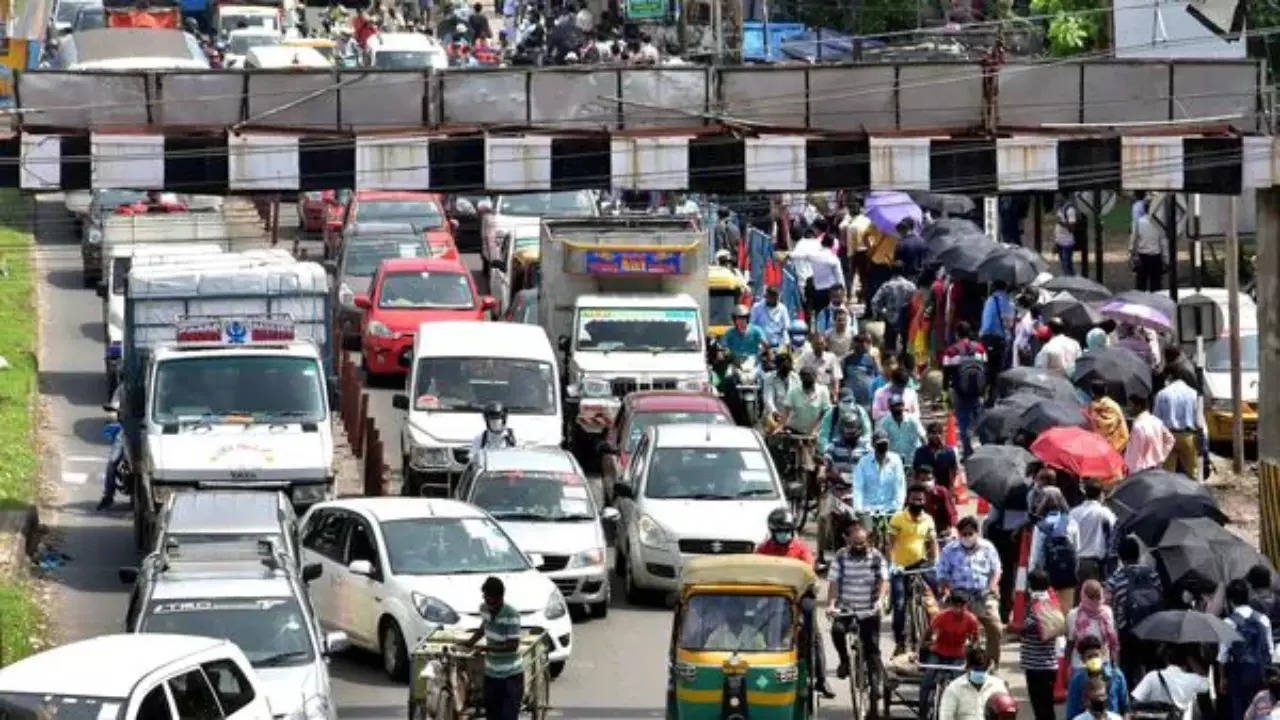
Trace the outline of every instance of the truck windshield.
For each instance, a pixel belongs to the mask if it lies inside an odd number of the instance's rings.
[[[595,208],[592,194],[588,191],[564,191],[566,192],[534,193],[501,196],[498,200],[496,211],[498,214],[519,216],[565,215],[572,216],[591,216]]]
[[[221,598],[209,600],[167,600],[154,602],[142,625],[143,632],[206,636],[227,639],[239,646],[255,668],[276,667],[309,663],[314,659],[313,648],[306,618],[296,599],[283,597],[263,599],[239,598]]]
[[[320,422],[325,420],[325,409],[323,375],[315,358],[259,355],[223,355],[170,359],[159,363],[155,375],[153,421],[160,424],[199,420],[208,416],[249,416],[256,422]]]
[[[556,397],[553,370],[549,363],[523,359],[489,358],[430,357],[420,359],[417,368],[414,399],[415,409],[480,413],[488,403],[501,402],[510,413],[521,414],[550,415],[555,413]]]
[[[1230,372],[1230,344],[1228,338],[1221,338],[1205,343],[1205,370],[1209,372]],[[1255,372],[1259,370],[1259,336],[1255,334],[1241,335],[1241,366],[1243,372]],[[1194,345],[1191,345],[1191,357],[1194,357]]]
[[[256,47],[275,46],[280,44],[281,40],[278,36],[273,35],[250,33],[234,34],[230,37],[228,52],[235,55],[246,55],[250,49]]]
[[[60,720],[113,720],[124,716],[124,710],[128,702],[127,698],[84,697],[80,696],[42,693],[0,693],[0,718],[7,720],[42,720],[46,718],[56,718]]]
[[[691,308],[583,308],[579,310],[575,336],[577,350],[661,352],[676,351],[701,351],[702,331],[697,311]]]

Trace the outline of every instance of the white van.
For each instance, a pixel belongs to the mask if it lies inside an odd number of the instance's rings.
[[[397,33],[377,33],[368,42],[370,65],[375,68],[384,69],[448,69],[448,58],[445,49],[434,39],[420,33],[401,32]]]
[[[397,394],[392,403],[408,413],[401,437],[404,495],[449,495],[451,483],[468,464],[471,442],[484,430],[483,409],[491,403],[501,403],[508,412],[508,424],[519,446],[559,446],[563,440],[560,377],[551,343],[539,326],[504,322],[448,321],[423,323],[416,334],[407,379],[408,394]]]
[[[1205,336],[1203,356],[1205,419],[1210,440],[1214,442],[1230,442],[1232,435],[1232,400],[1230,376],[1230,350],[1228,316],[1229,300],[1227,289],[1206,287],[1197,292],[1189,288],[1181,288],[1179,295],[1179,339],[1185,356],[1196,361],[1194,313],[1186,308],[1200,304],[1212,304],[1217,319],[1203,318],[1201,332],[1210,333],[1216,323],[1217,334]],[[1259,374],[1259,335],[1257,306],[1248,295],[1241,293],[1239,297],[1239,316],[1241,348],[1243,418],[1245,442],[1255,442],[1258,422]]]

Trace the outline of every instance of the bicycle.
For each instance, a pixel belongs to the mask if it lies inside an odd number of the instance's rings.
[[[935,720],[940,714],[942,690],[954,680],[965,672],[965,666],[961,664],[935,664],[919,663],[917,667],[923,672],[932,671],[937,673],[928,707],[924,709],[921,720]]]
[[[797,520],[797,533],[805,527],[810,512],[816,513],[818,508],[819,492],[816,486],[817,473],[814,456],[816,441],[815,436],[802,434],[786,428],[775,434],[782,446],[779,455],[785,466],[779,471],[786,484],[789,503],[792,511]]]
[[[897,570],[904,578],[904,603],[906,607],[906,621],[907,647],[918,647],[925,638],[929,627],[928,613],[924,603],[925,593],[930,590],[924,579],[924,575],[933,569],[928,566],[922,568],[912,569],[901,569]]]
[[[859,519],[870,519],[871,525],[869,532],[873,546],[880,551],[881,555],[886,558],[890,558],[890,520],[897,511],[871,510],[864,510],[859,512]]]
[[[875,658],[879,671],[873,673],[869,667],[870,658],[865,658],[858,621],[872,616],[840,608],[829,614],[833,623],[844,623],[849,662],[848,678],[853,718],[860,720],[876,708],[881,692],[879,685],[883,679],[883,671],[879,658]],[[879,602],[871,613],[880,613]]]

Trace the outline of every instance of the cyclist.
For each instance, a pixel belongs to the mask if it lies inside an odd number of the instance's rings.
[[[894,658],[905,653],[906,632],[905,624],[907,597],[906,577],[901,571],[920,570],[933,563],[939,555],[936,531],[932,518],[925,512],[925,488],[914,483],[908,490],[906,506],[890,518],[888,531],[890,555],[893,565],[890,574],[892,605],[892,626],[895,645],[893,653]]]
[[[893,513],[902,507],[905,497],[905,475],[901,457],[889,450],[889,437],[882,431],[876,431],[872,438],[873,453],[864,454],[855,467],[853,479],[853,509],[859,513],[870,512]]]
[[[979,523],[975,516],[966,516],[957,523],[958,538],[950,542],[942,549],[937,566],[938,583],[943,591],[964,590],[969,594],[970,603],[983,627],[992,666],[998,666],[1002,636],[1002,627],[999,616],[999,595],[998,591],[1002,568],[998,552],[990,541],[979,537]]]
[[[856,630],[860,639],[863,659],[867,665],[868,677],[873,686],[880,674],[882,662],[879,648],[880,614],[887,592],[886,562],[883,556],[869,544],[867,529],[862,522],[853,522],[847,530],[847,545],[837,553],[829,572],[827,613],[834,616],[830,633],[840,660],[836,677],[847,678],[851,670],[846,633]]]
[[[757,547],[756,552],[764,555],[793,558],[814,566],[814,556],[805,540],[795,533],[795,517],[788,508],[777,508],[770,513],[767,520],[769,537]],[[825,654],[820,633],[813,632],[814,627],[812,610],[813,602],[812,596],[806,596],[804,600],[804,622],[815,644],[815,659],[816,681],[819,692],[827,699],[835,697],[834,691],[829,687],[826,677]]]
[[[848,522],[852,520],[844,506],[850,493],[852,475],[858,459],[870,450],[869,422],[865,412],[847,396],[824,419],[820,430],[819,447],[823,453],[823,472],[827,484],[819,511],[819,556],[824,558],[827,549],[839,544],[844,535]]]
[[[946,608],[935,616],[926,632],[926,636],[929,640],[927,650],[921,653],[924,663],[930,665],[948,665],[961,668],[965,660],[965,650],[968,644],[977,639],[981,627],[977,617],[967,608],[968,596],[964,591],[956,590],[947,599]],[[924,671],[920,687],[920,717],[927,719],[932,708],[932,699],[936,687],[939,670],[929,668]]]
[[[988,704],[993,696],[1008,694],[1008,689],[1004,681],[989,671],[988,654],[980,647],[970,647],[966,652],[965,673],[948,684],[942,695],[938,720],[973,720],[985,716]]]

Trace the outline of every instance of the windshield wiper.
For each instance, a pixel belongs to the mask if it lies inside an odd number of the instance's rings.
[[[554,522],[574,522],[595,520],[594,516],[586,514],[572,514],[568,515],[562,515],[554,518]]]
[[[771,495],[775,493],[775,490],[771,488],[756,488],[752,489],[746,489],[737,493],[737,497],[745,497],[765,495]]]
[[[259,667],[268,667],[283,664],[287,661],[293,659],[306,657],[310,654],[308,650],[303,649],[301,650],[294,650],[277,653],[258,660],[250,664]]]
[[[496,519],[503,520],[548,520],[552,519],[550,515],[527,512],[519,512],[514,511],[510,512],[495,512],[490,514]]]
[[[665,496],[657,499],[678,499],[721,500],[734,499],[736,496],[724,494],[710,493],[698,493],[694,494],[671,495]]]

